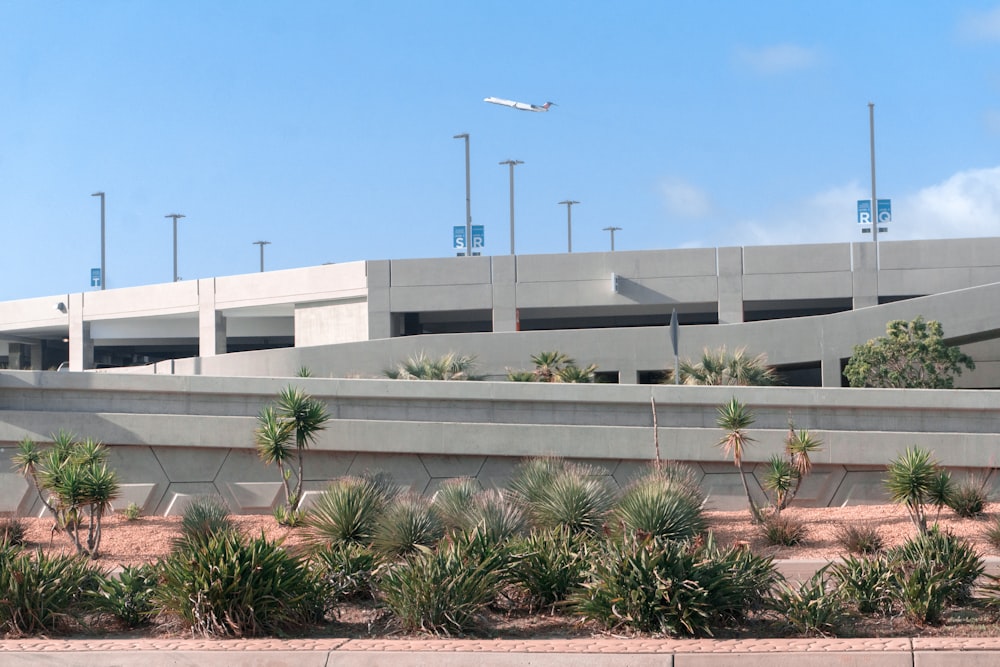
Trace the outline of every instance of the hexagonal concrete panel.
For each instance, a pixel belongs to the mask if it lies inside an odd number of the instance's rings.
[[[357,455],[352,452],[338,452],[309,450],[305,452],[303,459],[304,475],[306,481],[328,482],[348,474]]]
[[[523,459],[516,457],[508,457],[490,456],[484,463],[479,473],[478,480],[484,489],[497,488],[507,488],[509,482],[516,472]]]
[[[884,469],[866,470],[848,469],[830,502],[830,506],[873,504],[883,504],[889,502],[888,495],[885,490],[883,482],[885,475]]]
[[[37,501],[37,494],[33,486],[24,478],[17,473],[0,473],[0,515],[19,516],[25,516],[29,514]]]
[[[702,482],[702,488],[706,498],[705,509],[729,511],[747,508],[746,494],[738,471],[726,473],[711,473],[704,476]],[[766,502],[764,495],[752,474],[747,474],[747,482],[750,487],[752,497],[756,503],[761,504]]]
[[[167,477],[171,483],[186,483],[213,482],[231,450],[187,447],[158,447],[153,451]]]
[[[476,477],[486,459],[486,456],[464,456],[420,454],[419,458],[432,479],[445,478]]]
[[[120,499],[114,506],[124,508],[131,501],[142,507],[145,513],[153,512],[161,500],[170,481],[154,453],[152,448],[143,446],[125,446],[115,445],[108,447],[108,462],[111,469],[115,470],[122,487],[130,487],[129,496],[123,503]]]
[[[185,509],[192,501],[201,496],[218,496],[222,497],[215,485],[211,483],[172,483],[168,487],[164,496],[156,509],[155,514],[163,516],[182,516]]]
[[[357,455],[349,470],[349,474],[356,475],[384,472],[390,475],[395,483],[416,493],[423,493],[430,483],[430,476],[417,455],[397,454],[365,454]]]
[[[120,484],[120,496],[112,502],[112,510],[116,512],[124,511],[132,502],[141,509],[143,514],[150,514],[159,502],[162,492],[157,490],[158,485],[154,483]],[[167,489],[164,483],[161,488]]]

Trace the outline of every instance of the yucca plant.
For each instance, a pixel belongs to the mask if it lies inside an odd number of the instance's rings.
[[[93,594],[106,578],[105,572],[95,567],[80,555],[48,555],[40,550],[32,554],[10,546],[0,548],[0,631],[14,635],[32,635],[66,630],[93,609]]]
[[[836,529],[836,538],[838,543],[848,554],[870,555],[880,552],[884,545],[884,540],[875,526],[866,524],[845,524]]]
[[[368,546],[355,543],[345,542],[315,551],[313,557],[318,574],[326,584],[329,597],[334,603],[365,598],[373,598],[375,594],[375,572],[382,562],[381,558]]]
[[[939,465],[932,457],[929,451],[917,448],[908,448],[905,452],[891,462],[887,468],[886,488],[892,501],[904,505],[913,524],[921,534],[927,533],[926,505],[929,499],[931,489],[938,477]]]
[[[24,523],[20,518],[14,517],[6,517],[0,520],[0,549],[9,546],[19,546],[23,545],[26,532],[26,528]]]
[[[476,496],[482,489],[478,481],[469,477],[463,477],[445,481],[433,495],[431,501],[432,506],[447,530],[452,531],[466,528],[469,522],[468,517],[470,506]]]
[[[996,549],[1000,550],[1000,517],[995,517],[983,531],[983,536],[990,545]]]
[[[585,532],[593,534],[600,530],[611,507],[614,497],[603,476],[588,474],[590,471],[580,468],[574,468],[557,475],[535,500],[526,507],[530,522],[536,527],[545,528],[564,526],[573,532]]]
[[[497,597],[499,590],[509,579],[510,559],[507,550],[496,546],[476,531],[466,536],[457,536],[453,541],[443,542],[437,550],[422,549],[410,558],[384,567],[380,570],[377,583],[381,598],[404,632],[420,631],[446,635],[467,633],[475,628],[480,612]]]
[[[674,636],[711,636],[716,629],[741,618],[753,608],[762,606],[767,592],[777,579],[771,560],[757,557],[746,550],[717,550],[710,539],[704,544],[625,535],[621,538],[608,541],[603,549],[596,553],[582,589],[572,594],[569,598],[577,614],[597,621],[610,629],[665,633]]]
[[[93,593],[98,610],[114,617],[126,628],[135,628],[148,624],[155,612],[153,601],[154,591],[157,585],[159,573],[154,565],[147,564],[139,566],[125,566],[117,576],[109,577],[101,581],[99,589]]]
[[[725,432],[723,437],[717,442],[727,456],[731,456],[740,476],[747,500],[752,522],[758,525],[762,521],[763,515],[752,497],[742,464],[743,457],[747,446],[755,440],[746,433],[747,428],[753,424],[755,420],[752,412],[734,397],[727,403],[718,408],[717,424]]]
[[[416,551],[421,547],[433,547],[444,535],[444,525],[427,499],[416,495],[399,496],[389,505],[376,522],[373,531],[371,545],[375,551],[389,558],[408,555]]]
[[[615,504],[613,514],[618,525],[628,532],[651,535],[663,539],[684,539],[693,537],[704,532],[707,526],[702,509],[704,500],[700,490],[690,487],[681,474],[654,472],[629,484]]]
[[[774,454],[769,459],[764,470],[761,485],[774,496],[773,507],[777,515],[787,506],[789,496],[795,488],[798,481],[798,473],[791,461],[778,454]]]
[[[523,533],[528,523],[520,506],[514,503],[507,493],[497,489],[490,489],[477,494],[468,509],[466,517],[467,522],[460,533],[466,535],[478,533],[484,541],[495,546],[501,546],[510,539]]]
[[[175,544],[191,540],[206,539],[220,532],[231,532],[235,530],[235,525],[232,519],[229,507],[220,496],[200,496],[195,498],[184,508],[180,524],[180,536],[175,540]]]
[[[871,614],[888,615],[892,612],[896,594],[896,574],[898,567],[893,561],[883,555],[864,557],[849,556],[831,566],[830,573],[836,583],[838,594],[842,601],[853,603],[860,614]]]
[[[378,520],[391,501],[399,494],[399,490],[386,475],[374,475],[367,474],[357,477],[351,476],[339,478],[331,483],[322,493],[318,494],[306,514],[303,522],[310,541],[319,546],[347,543],[370,544]]]
[[[947,506],[961,518],[976,518],[983,515],[988,498],[984,481],[965,480],[953,488],[947,500]]]
[[[196,633],[206,636],[250,637],[286,633],[320,620],[323,612],[326,593],[324,582],[304,562],[291,555],[277,542],[268,541],[263,535],[247,540],[234,532],[221,531],[204,540],[192,540],[174,550],[161,564],[160,580],[155,590],[154,601],[157,610],[180,619]]]
[[[796,587],[784,582],[778,582],[769,604],[772,609],[782,615],[797,633],[806,637],[818,636],[823,637],[835,636],[838,630],[849,617],[844,604],[837,591],[828,584],[827,567],[823,567],[808,580]]]
[[[580,586],[583,580],[590,552],[594,547],[589,536],[583,533],[574,533],[563,526],[553,528],[533,530],[527,537],[511,542],[510,549],[514,560],[512,579],[530,595],[531,607],[540,608],[550,607],[554,612],[555,605],[564,600],[570,591]]]
[[[304,452],[315,440],[320,432],[325,429],[330,416],[324,403],[313,398],[297,387],[289,386],[280,391],[274,404],[266,406],[258,413],[255,434],[258,454],[265,464],[275,463],[279,469],[285,494],[285,506],[289,516],[299,510],[303,495],[304,471]]]
[[[571,468],[570,464],[560,457],[534,457],[522,461],[515,470],[507,485],[508,489],[516,500],[525,507],[529,506],[543,496],[555,477]]]
[[[931,574],[938,571],[945,572],[947,584],[942,584],[948,603],[966,602],[971,599],[974,586],[984,570],[984,562],[973,545],[949,532],[940,530],[936,524],[926,534],[920,534],[889,551],[889,557],[906,565],[916,565],[927,564],[930,569],[927,576],[928,585],[933,582]]]

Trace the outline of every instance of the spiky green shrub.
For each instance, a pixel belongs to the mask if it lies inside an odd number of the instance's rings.
[[[331,545],[347,542],[370,544],[378,520],[391,501],[399,494],[399,490],[386,475],[365,475],[356,477],[352,476],[339,478],[331,483],[315,500],[306,513],[304,523],[310,541],[316,545]]]
[[[126,521],[133,522],[139,520],[143,514],[142,508],[134,502],[130,502],[122,512],[123,517]]]
[[[953,488],[947,500],[947,506],[961,518],[975,518],[983,515],[988,498],[984,484],[970,480],[966,480]]]
[[[490,489],[476,495],[466,515],[466,523],[461,532],[467,534],[473,532],[480,534],[485,541],[494,545],[502,545],[508,540],[523,533],[527,524],[524,513],[519,505],[514,503],[507,493],[496,489]]]
[[[314,561],[318,574],[326,584],[330,600],[335,603],[344,601],[375,597],[374,573],[383,560],[369,547],[357,543],[343,542],[314,552]]]
[[[278,542],[269,541],[263,535],[246,540],[234,532],[224,531],[211,534],[207,539],[192,539],[176,548],[161,564],[161,576],[153,597],[157,610],[181,619],[193,632],[207,636],[259,636],[286,633],[320,620],[324,611],[325,587],[322,580],[302,561],[289,554]]]
[[[920,533],[927,533],[926,505],[931,501],[931,491],[940,487],[940,467],[929,451],[918,448],[908,448],[905,452],[888,464],[885,486],[892,501],[904,505],[914,525]]]
[[[375,551],[389,558],[411,554],[421,547],[433,547],[444,536],[444,525],[426,498],[414,495],[405,495],[397,498],[389,505],[376,522],[373,530],[371,545]]]
[[[149,563],[141,566],[125,566],[117,576],[109,577],[101,582],[99,589],[94,593],[98,610],[111,615],[127,628],[135,628],[148,624],[155,612],[153,596],[158,580],[158,569]]]
[[[764,518],[760,527],[761,533],[768,544],[774,546],[794,546],[801,543],[806,538],[807,530],[804,522],[782,514],[771,514]]]
[[[971,598],[974,585],[984,570],[984,561],[971,544],[947,531],[942,531],[935,525],[926,534],[918,535],[890,551],[889,557],[904,564],[904,570],[909,566],[917,567],[927,565],[926,581],[943,590],[946,602],[951,603],[965,602]],[[944,573],[944,582],[939,585],[932,575],[938,572]]]
[[[843,601],[835,588],[829,585],[827,574],[827,566],[819,570],[808,580],[796,587],[780,581],[776,586],[769,604],[772,609],[782,615],[798,634],[808,637],[819,636],[824,637],[835,636],[838,630],[849,617]]]
[[[105,573],[92,565],[81,555],[48,555],[39,550],[31,554],[16,547],[0,547],[0,631],[14,635],[28,635],[64,631],[70,628],[85,614],[93,610],[92,597],[105,578]]]
[[[532,608],[552,607],[565,599],[568,593],[582,583],[589,556],[594,547],[586,533],[573,533],[565,527],[533,530],[527,537],[513,541],[509,546],[514,559],[512,579],[529,594]]]
[[[572,467],[563,459],[556,457],[537,457],[523,460],[516,469],[507,486],[514,498],[521,504],[526,507],[536,502],[544,495],[556,476],[563,473]]]
[[[608,541],[604,549],[595,554],[583,588],[569,597],[578,614],[597,621],[610,629],[665,633],[674,636],[712,636],[714,630],[746,615],[750,610],[761,607],[777,576],[770,558],[756,557],[745,549],[718,550],[710,540],[704,544],[625,535],[621,538]]]
[[[200,496],[195,498],[184,508],[180,525],[181,536],[174,543],[192,539],[203,539],[220,532],[230,532],[235,530],[235,525],[232,520],[229,507],[220,496]]]
[[[6,517],[0,520],[0,548],[7,546],[19,546],[23,545],[26,532],[25,524],[20,518],[14,517]]]
[[[586,469],[575,467],[555,476],[548,487],[544,489],[536,499],[527,506],[527,514],[532,525],[542,528],[564,526],[573,532],[597,533],[603,526],[613,501],[614,497],[603,476],[596,476]]]
[[[689,485],[687,477],[681,472],[654,472],[631,483],[624,491],[614,506],[613,513],[616,523],[626,531],[650,535],[664,539],[685,539],[703,533],[707,526],[703,511],[703,497],[698,489]]]
[[[1000,549],[1000,516],[992,520],[983,531],[983,536],[990,545],[996,549]]]
[[[885,542],[875,526],[866,524],[846,524],[838,527],[835,534],[838,544],[849,554],[871,555],[880,552],[883,548]]]
[[[407,632],[420,631],[446,635],[467,633],[477,627],[477,619],[482,610],[493,601],[509,577],[510,559],[506,549],[498,547],[474,529],[469,535],[459,535],[452,541],[442,543],[437,550],[423,549],[410,558],[384,567],[379,573],[377,584],[382,600],[402,629]]]
[[[853,603],[860,614],[871,614],[888,615],[892,612],[896,596],[896,574],[897,567],[893,561],[884,556],[864,557],[847,556],[841,561],[833,564],[830,571],[842,600]]]
[[[473,500],[482,489],[478,482],[474,478],[464,477],[445,481],[432,497],[432,506],[448,531],[460,530],[468,526],[468,511]]]

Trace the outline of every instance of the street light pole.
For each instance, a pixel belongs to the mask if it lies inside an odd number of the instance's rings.
[[[874,114],[874,103],[869,102],[870,146],[871,176],[871,205],[872,227],[872,234],[875,250],[876,282],[879,262],[878,259],[878,234],[880,222],[878,218],[876,188],[875,149]]]
[[[260,245],[260,272],[264,272],[264,246],[270,244],[269,241],[260,240],[252,243],[255,245]]]
[[[514,204],[514,168],[516,165],[523,164],[523,161],[517,160],[508,160],[498,163],[501,165],[509,165],[510,201],[510,254],[515,255],[515,227]]]
[[[614,236],[616,231],[622,230],[621,227],[613,226],[603,228],[604,231],[610,231],[610,237],[611,251],[614,252],[615,248]]]
[[[467,132],[462,134],[454,135],[455,139],[464,138],[465,148],[465,173],[466,195],[466,256],[472,256],[472,236],[471,197],[470,162],[470,136]]]
[[[105,259],[105,250],[106,246],[105,241],[105,192],[96,192],[90,196],[99,196],[101,203],[101,262],[100,266],[101,274],[101,290],[105,290],[107,281]]]
[[[558,203],[558,204],[567,206],[567,221],[568,243],[568,253],[572,253],[572,234],[571,213],[571,209],[574,204],[579,204],[579,201],[569,200],[565,200]]]
[[[166,218],[173,218],[173,281],[176,282],[179,280],[178,274],[177,253],[177,219],[187,217],[182,214],[171,213],[164,216]]]

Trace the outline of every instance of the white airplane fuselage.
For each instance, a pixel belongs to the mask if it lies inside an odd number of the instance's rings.
[[[490,103],[511,107],[519,110],[535,112],[546,112],[551,104],[549,101],[544,105],[535,105],[493,97],[487,97],[483,101]]]

